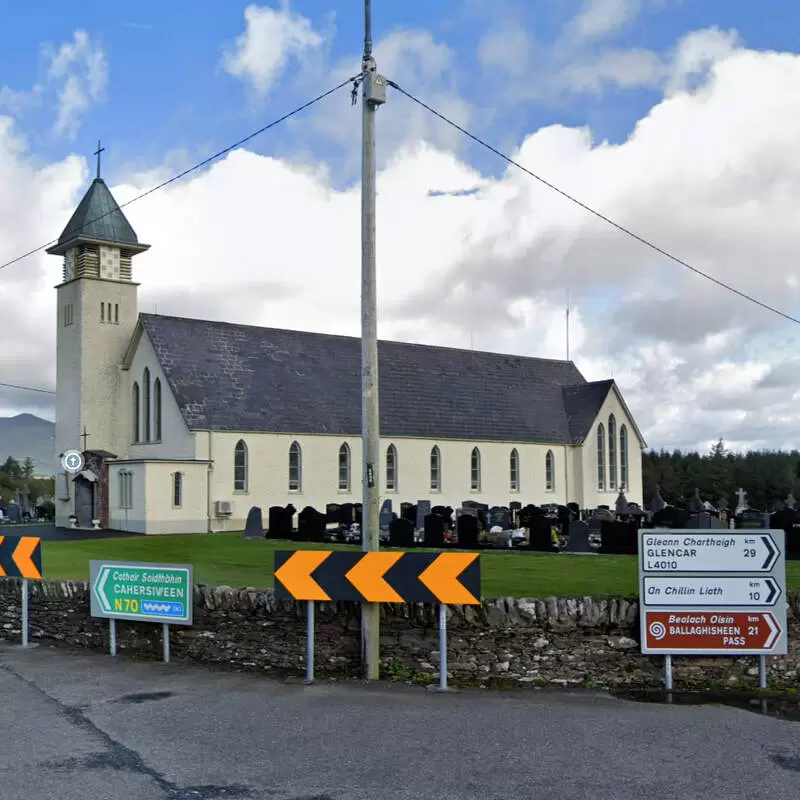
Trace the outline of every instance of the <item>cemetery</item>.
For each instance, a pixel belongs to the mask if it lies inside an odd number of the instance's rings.
[[[384,501],[380,516],[382,546],[402,548],[422,547],[435,549],[486,550],[499,549],[585,555],[638,555],[638,531],[644,528],[702,529],[780,529],[786,532],[787,559],[800,559],[800,515],[791,494],[770,513],[749,508],[743,488],[739,491],[737,508],[730,514],[724,499],[714,506],[696,491],[684,508],[667,504],[658,487],[648,509],[629,503],[621,490],[613,511],[608,505],[583,511],[575,504],[538,506],[514,501],[505,506],[494,506],[465,500],[459,508],[432,505],[429,501],[403,502],[395,512],[391,498]],[[328,504],[324,512],[309,506],[298,512],[294,506],[270,506],[265,527],[261,508],[252,508],[249,515],[245,537],[287,541],[361,545],[361,505],[349,504]]]

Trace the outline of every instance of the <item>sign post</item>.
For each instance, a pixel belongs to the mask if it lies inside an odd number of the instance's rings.
[[[784,543],[785,533],[780,530],[743,531],[710,531],[706,529],[644,529],[639,532],[639,563],[641,650],[643,654],[662,654],[666,656],[665,681],[667,692],[672,690],[672,655],[759,655],[760,687],[766,688],[766,655],[781,655],[787,652],[786,588]]]
[[[168,664],[170,659],[169,624],[191,625],[193,616],[193,571],[191,565],[183,565],[131,562],[116,562],[92,560],[90,564],[91,616],[109,619],[110,654],[115,657],[117,650],[116,620],[121,619],[144,622],[154,622],[162,624],[163,648],[163,661]]]
[[[37,537],[22,537],[0,536],[0,577],[12,577],[21,578],[21,647],[26,649],[38,646],[29,642],[29,580],[43,580],[43,574],[41,548],[41,540]]]
[[[365,603],[422,603],[439,605],[440,669],[439,691],[447,691],[446,607],[450,604],[480,605],[481,585],[479,553],[437,553],[314,551],[276,551],[275,556],[275,594],[279,599],[307,600],[307,629],[306,684],[313,683],[314,653],[314,601],[353,601]]]

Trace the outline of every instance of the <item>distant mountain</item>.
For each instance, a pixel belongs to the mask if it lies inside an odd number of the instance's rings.
[[[36,476],[53,475],[57,472],[57,464],[54,455],[54,423],[30,414],[25,413],[12,417],[0,417],[0,464],[10,456],[22,462],[27,457],[32,457],[36,463]]]

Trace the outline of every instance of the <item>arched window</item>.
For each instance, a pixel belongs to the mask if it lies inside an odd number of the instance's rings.
[[[430,456],[430,491],[441,491],[441,455],[438,446],[434,446],[431,451]]]
[[[339,463],[339,491],[350,491],[351,481],[350,449],[347,443],[343,443],[339,450],[338,465]]]
[[[609,490],[615,490],[617,486],[617,462],[616,423],[615,416],[611,414],[608,421],[608,441],[609,463]]]
[[[474,447],[471,453],[471,491],[480,491],[481,487],[481,460],[480,453],[477,447]]]
[[[141,417],[140,410],[140,388],[138,382],[134,382],[132,396],[132,410],[133,416],[132,420],[133,424],[133,442],[138,443],[140,440],[141,431],[140,424]]]
[[[605,431],[602,423],[598,425],[597,434],[597,486],[600,491],[605,490]]]
[[[545,461],[545,469],[546,491],[551,492],[555,491],[555,460],[553,450],[547,450]]]
[[[624,490],[628,490],[628,438],[626,426],[623,424],[620,429],[620,488]]]
[[[300,491],[302,486],[302,455],[299,443],[295,441],[291,445],[289,449],[289,491]]]
[[[234,461],[234,492],[246,492],[248,488],[248,449],[246,444],[243,440],[239,440],[235,446]]]
[[[520,490],[519,459],[519,454],[516,448],[511,450],[510,459],[510,491],[517,492]]]
[[[157,378],[154,383],[153,391],[154,399],[154,437],[156,441],[162,441],[162,397],[161,382],[159,378]]]
[[[397,452],[396,447],[392,444],[390,444],[387,449],[386,456],[386,491],[397,491]]]
[[[179,471],[173,474],[173,507],[178,508],[182,507],[182,487],[183,481],[182,482],[183,475]]]
[[[147,442],[151,441],[151,395],[150,372],[148,368],[145,368],[143,374],[143,402],[144,420],[143,431],[144,435],[143,440]]]

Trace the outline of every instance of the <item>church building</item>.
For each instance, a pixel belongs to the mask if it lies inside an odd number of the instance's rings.
[[[72,516],[82,528],[97,527],[157,534],[242,530],[249,508],[292,504],[297,508],[361,501],[361,409],[360,342],[358,338],[138,313],[134,258],[146,250],[100,176],[95,178],[57,242],[46,252],[63,258],[62,282],[58,285],[56,456],[73,449],[83,451],[86,463],[79,474],[59,473],[56,488],[56,525],[68,527]],[[385,341],[379,343],[381,459],[378,471],[382,500],[418,502],[456,506],[469,499],[494,505],[577,502],[583,509],[614,503],[621,489],[631,501],[642,503],[642,436],[614,380],[587,382],[572,362]]]

